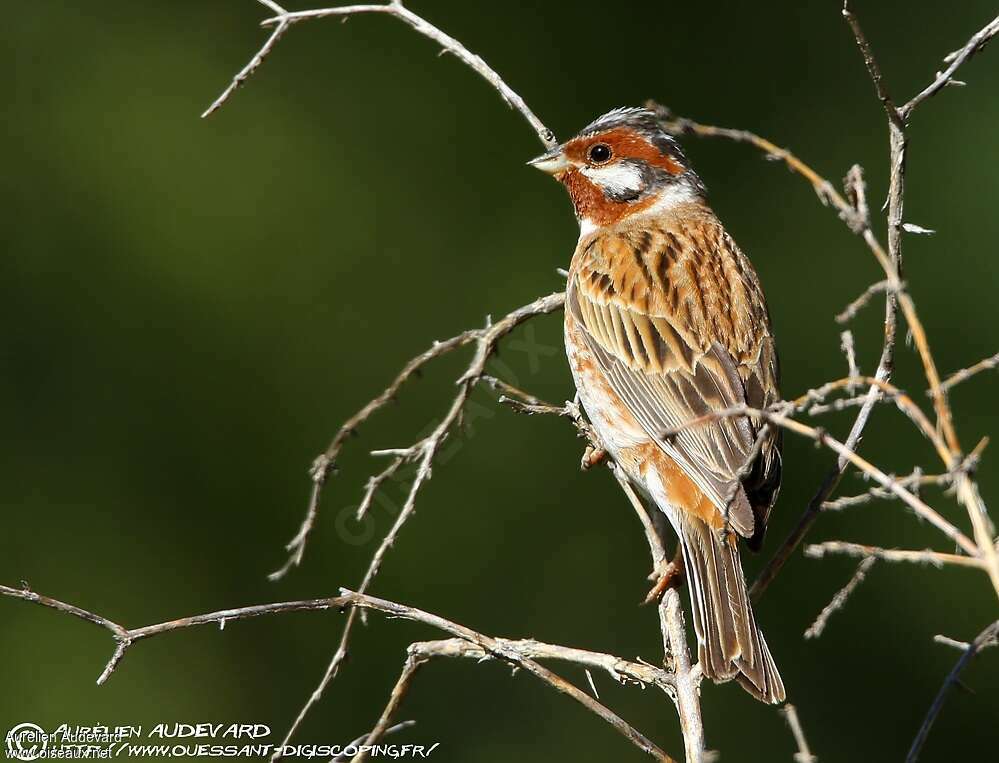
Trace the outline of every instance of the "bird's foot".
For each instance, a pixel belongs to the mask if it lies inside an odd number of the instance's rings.
[[[682,584],[684,575],[682,553],[679,547],[673,560],[662,565],[650,575],[650,579],[655,580],[655,584],[650,590],[641,604],[646,605],[659,600],[668,589],[677,587]]]
[[[581,470],[587,470],[596,466],[604,462],[607,457],[607,452],[602,449],[595,448],[592,446],[587,446],[581,460]]]

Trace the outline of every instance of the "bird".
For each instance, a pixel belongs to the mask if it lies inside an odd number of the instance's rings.
[[[781,484],[781,433],[752,415],[727,415],[726,409],[764,409],[780,399],[778,359],[768,306],[756,271],[707,203],[706,189],[677,142],[652,110],[631,107],[614,109],[590,123],[574,137],[529,162],[566,186],[581,230],[568,272],[564,327],[566,352],[579,400],[605,451],[638,489],[665,516],[679,540],[678,558],[688,591],[702,674],[718,683],[735,679],[755,698],[774,705],[785,701],[785,686],[752,610],[740,558],[740,542],[758,551]]]

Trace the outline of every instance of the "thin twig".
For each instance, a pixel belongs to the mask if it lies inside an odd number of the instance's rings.
[[[902,119],[896,106],[885,88],[880,68],[874,56],[870,45],[857,19],[849,9],[848,3],[844,1],[842,13],[850,26],[862,55],[871,79],[875,87],[876,93],[885,110],[889,120],[901,126]]]
[[[793,757],[795,763],[818,763],[818,759],[811,753],[804,731],[797,714],[797,711],[794,705],[787,703],[780,711],[785,718],[792,733],[797,747],[797,751]]]
[[[877,500],[885,500],[898,499],[895,494],[879,486],[874,486],[864,492],[856,495],[844,496],[823,503],[823,511],[837,511],[847,508],[868,503]],[[931,485],[949,485],[952,480],[952,474],[943,474],[925,475],[918,467],[908,476],[896,478],[897,483],[918,495],[921,487]]]
[[[871,555],[862,559],[850,581],[836,593],[830,602],[824,607],[810,627],[805,632],[803,636],[807,639],[817,638],[821,636],[831,615],[844,607],[853,591],[862,583],[870,569],[877,559],[877,555]]]
[[[932,550],[911,550],[889,549],[868,545],[835,541],[828,541],[821,543],[808,545],[805,549],[805,556],[811,558],[823,558],[825,554],[842,554],[866,559],[875,558],[890,562],[902,562],[922,564],[928,564],[939,568],[948,565],[962,566],[981,569],[983,565],[980,559],[961,555],[939,552]]]
[[[704,124],[673,114],[669,108],[651,99],[644,105],[656,113],[667,132],[676,135],[694,135],[700,137],[719,137],[739,143],[750,144],[763,151],[767,158],[785,163],[788,169],[806,179],[810,184],[823,205],[831,204],[844,221],[851,225],[857,224],[857,211],[841,196],[830,182],[788,150],[777,145],[767,139],[747,130],[722,127]]]
[[[262,26],[275,28],[274,32],[262,48],[204,114],[205,117],[220,108],[236,89],[256,70],[287,28],[299,22],[329,17],[345,18],[366,13],[377,13],[393,16],[409,26],[421,35],[434,41],[445,51],[453,55],[485,79],[509,106],[517,111],[526,119],[547,149],[553,148],[557,143],[554,134],[540,120],[517,93],[479,56],[471,52],[460,42],[404,6],[400,0],[393,0],[383,4],[362,4],[293,12],[289,12],[272,2],[264,2],[276,15],[263,21]]]
[[[953,76],[959,67],[965,63],[976,53],[980,51],[991,38],[999,34],[999,15],[982,29],[971,37],[969,41],[961,48],[949,54],[944,58],[944,62],[949,64],[942,72],[938,72],[935,79],[925,88],[899,109],[903,119],[907,120],[916,107],[925,100],[931,97],[947,86],[954,83]]]
[[[841,348],[847,361],[848,373],[851,378],[859,377],[861,373],[859,366],[857,362],[854,338],[851,330],[845,330],[840,334],[841,342]],[[857,386],[852,384],[847,387],[848,392],[852,394]]]
[[[921,752],[932,726],[940,712],[946,699],[947,694],[952,685],[957,683],[961,673],[978,653],[984,649],[996,645],[999,638],[999,621],[996,621],[983,630],[966,649],[945,680],[934,700],[913,742],[906,759],[906,763],[915,763]]]
[[[284,19],[277,24],[263,45],[244,67],[234,77],[226,88],[210,106],[202,113],[201,117],[206,118],[216,112],[229,98],[233,93],[247,81],[261,64],[290,26],[288,19]],[[257,0],[263,5],[275,13],[283,16],[287,14],[286,10],[271,0]]]
[[[18,599],[50,608],[92,623],[108,630],[116,641],[116,648],[111,658],[97,680],[97,684],[103,684],[110,676],[130,646],[136,641],[170,631],[206,624],[215,624],[265,615],[298,611],[323,610],[338,606],[329,599],[317,599],[250,606],[236,609],[228,609],[190,617],[186,617],[137,628],[129,629],[100,615],[26,589],[20,589],[0,585],[0,595]]]
[[[949,376],[940,384],[940,389],[945,392],[975,375],[983,371],[995,369],[999,366],[999,352],[968,367],[955,372]]]
[[[362,748],[352,759],[352,763],[361,763],[369,758],[368,746],[376,745],[386,732],[418,669],[427,661],[428,657],[415,653],[412,645],[409,650],[400,675],[391,692],[388,702],[375,726],[362,742]]]
[[[384,737],[405,729],[414,726],[416,722],[412,720],[408,720],[396,724],[384,730],[381,736]],[[370,732],[357,738],[343,748],[345,750],[358,747],[360,745],[364,744],[366,739],[370,736]],[[342,752],[330,760],[330,763],[343,763],[349,757]]]
[[[866,306],[875,295],[886,291],[893,287],[889,280],[885,279],[869,286],[861,295],[846,306],[843,311],[835,316],[836,322],[842,324],[846,323],[853,319],[859,312],[862,308]]]

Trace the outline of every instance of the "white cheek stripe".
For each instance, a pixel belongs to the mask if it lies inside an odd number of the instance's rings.
[[[639,192],[644,186],[641,170],[632,164],[623,163],[617,163],[609,165],[596,167],[584,167],[579,171],[607,192],[619,194],[627,194]]]

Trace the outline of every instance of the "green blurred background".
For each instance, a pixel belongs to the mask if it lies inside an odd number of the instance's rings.
[[[540,150],[532,131],[474,74],[390,17],[304,23],[291,31],[252,81],[209,121],[197,118],[262,41],[262,8],[249,0],[78,3],[43,0],[4,8],[0,284],[3,426],[0,461],[4,535],[0,582],[37,589],[133,626],[231,606],[325,595],[356,584],[404,493],[391,484],[364,527],[348,520],[374,462],[367,450],[407,445],[443,414],[462,360],[441,361],[347,447],[302,566],[277,584],[266,581],[300,522],[308,492],[307,466],[342,422],[428,344],[557,289],[578,233],[562,188],[523,164]],[[866,166],[875,210],[886,192],[885,122],[836,0],[776,4],[596,2],[472,3],[415,1],[412,6],[485,57],[562,138],[611,107],[655,97],[693,119],[752,129],[792,148],[835,182],[856,161]],[[654,610],[639,607],[649,563],[639,526],[607,473],[578,471],[581,444],[563,421],[518,418],[479,390],[470,430],[452,444],[377,579],[372,592],[443,614],[490,634],[535,638],[657,660],[662,656]],[[319,679],[345,618],[336,612],[289,615],[165,635],[135,646],[105,687],[93,683],[113,647],[107,634],[86,623],[12,600],[0,600],[0,724],[231,722],[266,722],[278,740]],[[798,553],[756,609],[815,751],[825,761],[900,760],[957,653],[930,640],[936,632],[968,640],[997,615],[987,578],[969,570],[879,565],[820,640],[805,642],[801,633],[856,567],[849,559],[809,560]],[[906,239],[906,272],[945,373],[995,351],[999,50],[990,50],[961,70],[970,87],[946,90],[913,118],[906,219],[940,232]],[[801,180],[746,146],[686,141],[719,215],[758,267],[769,296],[789,395],[844,373],[833,315],[880,275],[870,255]],[[643,760],[607,726],[528,676],[495,664],[439,663],[425,668],[399,715],[420,723],[392,741],[441,742],[435,761]],[[995,2],[868,2],[855,4],[893,92],[903,100],[929,81],[942,58],[996,14]],[[298,742],[344,743],[374,724],[411,640],[438,637],[425,627],[375,616],[355,638],[350,662],[302,729]],[[702,690],[708,743],[730,761],[790,760],[794,745],[781,716],[729,684]],[[997,742],[998,655],[986,654],[970,670],[933,729],[924,760],[978,759]],[[550,316],[512,338],[493,369],[545,398],[565,400],[572,384],[561,352],[561,316]],[[824,517],[811,537],[950,549],[897,504],[878,504]],[[789,436],[782,493],[764,555],[783,539],[831,461],[830,454]],[[593,676],[604,701],[674,754],[682,748],[674,712],[664,697]],[[937,465],[897,412],[879,408],[862,450],[890,471]],[[999,429],[994,375],[963,386],[953,397],[965,448]],[[854,324],[863,369],[874,370],[882,307],[870,306]],[[912,350],[900,345],[897,381],[923,401],[923,383]],[[990,451],[980,476],[987,501],[999,495]],[[933,492],[931,502],[964,527],[967,520],[949,497]],[[563,666],[562,674],[585,687],[581,671]],[[842,435],[849,417],[824,422]],[[865,488],[848,475],[842,493]]]

